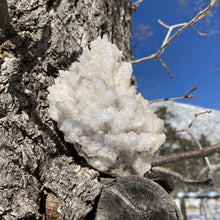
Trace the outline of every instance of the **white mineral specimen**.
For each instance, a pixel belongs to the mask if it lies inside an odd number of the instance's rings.
[[[78,62],[73,63],[68,71],[60,71],[60,76],[55,79],[55,84],[48,89],[49,93],[48,97],[49,103],[49,114],[58,124],[58,128],[64,133],[65,141],[73,143],[78,153],[85,158],[90,165],[100,171],[111,174],[115,176],[130,175],[142,175],[150,169],[150,159],[153,154],[165,140],[165,136],[162,132],[163,126],[163,121],[156,116],[150,108],[148,101],[143,98],[141,94],[137,94],[135,86],[131,85],[132,65],[129,63],[121,61],[122,53],[115,45],[110,43],[105,36],[103,39],[99,37],[90,44],[91,49],[85,48]]]

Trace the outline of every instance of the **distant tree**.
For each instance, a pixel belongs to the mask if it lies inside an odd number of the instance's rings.
[[[164,106],[159,108],[158,108],[156,112],[159,117],[163,119],[165,123],[164,130],[167,138],[165,143],[158,150],[155,155],[156,158],[162,156],[171,155],[177,153],[183,153],[198,150],[198,147],[194,140],[184,138],[180,133],[177,133],[175,128],[169,122],[171,119],[175,120],[175,115],[171,112],[166,109],[168,108]],[[205,162],[203,158],[196,159],[192,159],[177,161],[163,166],[167,168],[180,174],[188,179],[195,180],[201,180],[200,172],[207,167]],[[173,180],[175,184],[175,188],[174,195],[179,191],[197,191],[201,184],[196,184],[184,183],[172,177],[172,182]],[[203,147],[210,146],[211,144],[207,139],[207,137],[202,133],[201,136],[198,140]],[[217,163],[218,156],[213,155],[209,157],[213,163]],[[216,184],[216,187],[220,187],[220,185]],[[203,179],[208,177],[203,177]]]

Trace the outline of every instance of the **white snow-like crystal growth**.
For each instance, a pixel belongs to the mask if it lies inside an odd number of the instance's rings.
[[[163,126],[163,121],[156,116],[150,108],[148,101],[143,98],[141,94],[137,94],[135,86],[131,85],[132,65],[129,63],[121,61],[122,53],[116,46],[108,41],[106,37],[99,37],[90,44],[91,49],[84,48],[83,52],[78,61],[72,64],[68,71],[60,71],[60,76],[55,79],[55,84],[48,89],[49,93],[48,97],[49,103],[49,114],[58,124],[58,128],[64,133],[65,141],[73,143],[78,153],[86,159],[89,164],[98,170],[107,173],[117,176],[128,175],[142,175],[150,169],[150,159],[153,154],[165,140],[165,136],[162,132]]]

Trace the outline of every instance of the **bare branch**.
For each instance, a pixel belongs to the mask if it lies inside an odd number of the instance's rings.
[[[4,30],[8,28],[9,24],[9,17],[8,8],[7,1],[5,0],[1,0],[0,3],[0,29]]]
[[[159,19],[158,18],[158,23],[165,27],[165,28],[169,29],[169,26],[165,24]]]
[[[157,57],[156,60],[160,62],[161,64],[165,69],[168,73],[171,79],[172,77],[173,79],[173,76],[170,71],[166,64],[165,64],[161,58]]]
[[[209,178],[203,181],[197,181],[189,179],[184,177],[180,174],[169,169],[162,167],[153,167],[151,170],[151,172],[156,173],[160,173],[165,174],[171,176],[180,181],[186,184],[197,185],[197,186],[206,185],[206,186],[208,185],[212,185],[212,180],[213,179]]]
[[[188,99],[186,98],[191,99],[196,99],[196,100],[199,98],[195,97],[194,97],[190,94],[198,88],[196,87],[194,87],[194,88],[190,90],[187,94],[181,97],[172,98],[168,98],[160,99],[149,101],[149,103],[153,103],[163,101],[170,101],[179,100]]]
[[[160,48],[158,52],[159,52],[160,56],[161,55],[160,53],[167,47],[172,40],[173,40],[182,32],[187,28],[194,24],[195,23],[209,14],[211,12],[209,12],[212,8],[213,7],[217,4],[218,0],[215,0],[213,1],[202,11],[197,14],[192,20],[187,23],[179,24],[180,25],[184,26],[178,30],[173,36],[169,38],[165,44]],[[171,29],[176,28],[176,25],[172,26],[170,26]]]
[[[195,87],[189,91],[184,97],[185,98],[189,98],[189,95],[196,90],[197,90],[197,87]],[[197,99],[199,98],[194,98]],[[190,98],[192,98],[191,96]]]
[[[152,167],[160,166],[166,164],[178,161],[190,159],[195,158],[199,158],[208,156],[215,153],[220,153],[220,144],[216,144],[216,145],[206,147],[201,149],[202,150],[188,152],[184,152],[173,154],[166,156],[161,157],[156,159],[151,164]]]
[[[163,42],[161,47],[163,47],[168,41],[172,32],[175,28],[181,27],[187,24],[188,23],[183,23],[177,24],[170,26],[169,26],[165,24],[159,19],[158,22],[160,24],[168,29],[167,35],[166,36]],[[161,55],[164,51],[165,48],[164,47],[160,54]]]
[[[177,132],[182,131],[180,132],[184,131],[188,133],[191,137],[195,143],[196,143],[200,150],[202,150],[203,149],[200,143],[194,136],[191,131],[191,128],[194,122],[198,116],[204,114],[211,113],[211,111],[207,111],[203,112],[197,113],[194,115],[194,117],[191,122],[186,129],[178,130],[177,131]],[[207,165],[210,170],[211,168],[211,164],[208,158],[209,157],[204,157],[204,161],[205,160]]]
[[[206,33],[202,33],[197,30],[192,24],[191,26],[195,32],[201,36],[207,36],[207,34]]]
[[[209,110],[207,111],[196,113],[193,119],[189,125],[188,124],[188,128],[191,128],[194,122],[198,116],[204,114],[210,113],[213,112]]]
[[[165,24],[160,20],[157,21],[163,26],[168,29],[168,31],[160,48],[157,52],[149,56],[132,61],[131,60],[131,64],[135,64],[146,61],[151,60],[158,60],[165,68],[169,74],[172,79],[172,74],[170,73],[169,68],[165,65],[163,61],[159,59],[160,55],[164,52],[165,48],[182,32],[189,27],[192,27],[199,35],[206,36],[206,35],[199,32],[193,25],[195,23],[206,16],[211,13],[210,10],[217,4],[218,0],[212,0],[208,6],[203,10],[198,13],[193,19],[186,23],[177,24],[175,25],[169,26]],[[179,28],[171,37],[170,36],[172,32],[175,28]]]

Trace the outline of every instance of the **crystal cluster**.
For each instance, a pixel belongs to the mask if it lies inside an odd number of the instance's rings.
[[[60,130],[64,133],[65,141],[73,143],[79,155],[83,156],[91,166],[102,172],[110,174],[114,176],[137,175],[142,175],[150,169],[150,159],[153,154],[165,140],[165,136],[162,131],[163,127],[163,121],[157,117],[150,108],[148,101],[144,99],[140,93],[138,95],[134,85],[131,85],[132,69],[132,65],[126,62],[122,62],[122,52],[113,44],[108,41],[106,37],[99,37],[91,43],[90,49],[84,48],[83,52],[78,61],[72,64],[68,71],[59,71],[60,75],[55,80],[55,84],[48,88],[49,114],[57,123]]]

